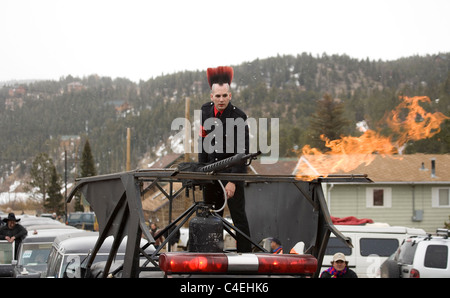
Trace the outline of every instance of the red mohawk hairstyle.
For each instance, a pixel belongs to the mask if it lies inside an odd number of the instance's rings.
[[[216,68],[208,68],[207,71],[207,77],[210,88],[212,89],[212,85],[217,83],[218,84],[222,84],[226,83],[230,85],[232,81],[234,72],[232,67],[226,66],[220,66]]]

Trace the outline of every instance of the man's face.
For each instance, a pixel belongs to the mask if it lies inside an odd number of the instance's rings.
[[[228,105],[231,99],[231,92],[229,92],[229,88],[228,84],[218,85],[219,84],[214,84],[211,93],[211,99],[214,103],[215,106],[218,111],[222,112]]]
[[[15,228],[13,227],[16,225],[16,221],[12,220],[8,220],[7,224],[9,229]]]
[[[279,246],[273,241],[271,241],[271,247],[273,251],[275,249]]]
[[[338,271],[342,271],[346,267],[346,263],[344,261],[340,260],[336,261],[333,262],[333,267]]]

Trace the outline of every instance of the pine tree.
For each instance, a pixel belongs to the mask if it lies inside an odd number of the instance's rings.
[[[349,121],[344,118],[344,105],[341,101],[335,100],[328,94],[325,94],[322,99],[318,100],[316,110],[311,116],[310,122],[309,135],[311,146],[324,151],[326,150],[325,143],[322,139],[322,135],[330,140],[334,140],[339,139],[344,132],[345,128],[349,125]]]
[[[90,144],[88,140],[86,140],[82,155],[81,164],[81,177],[88,177],[95,176],[96,172],[94,160],[91,150]]]
[[[39,153],[35,158],[32,164],[30,171],[31,179],[28,183],[32,188],[37,188],[42,196],[42,204],[44,204],[46,200],[51,179],[52,174],[52,170],[54,167],[53,160],[45,153]]]
[[[81,163],[81,170],[80,177],[88,177],[95,176],[96,172],[94,160],[91,150],[90,144],[88,140],[86,140],[82,154]],[[75,211],[84,211],[83,205],[81,203],[81,198],[78,194],[75,197]]]
[[[48,197],[44,203],[44,208],[48,211],[53,213],[60,214],[64,212],[64,205],[63,196],[61,192],[62,188],[60,184],[60,178],[56,171],[56,167],[52,166],[51,172],[51,176],[48,191]]]

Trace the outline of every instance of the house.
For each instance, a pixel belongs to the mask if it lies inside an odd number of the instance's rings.
[[[82,83],[78,82],[72,82],[67,84],[67,90],[70,94],[72,92],[76,92],[81,91],[85,89],[85,87]]]
[[[182,187],[181,183],[174,183],[171,189],[170,184],[164,183],[159,183],[159,187],[152,187],[143,195],[142,206],[144,215],[149,222],[156,222],[158,226],[164,226],[170,223],[169,218],[170,209],[172,213],[171,220],[173,220],[187,209],[192,202],[192,198],[186,198],[185,193],[179,191]],[[152,169],[175,168],[178,163],[184,160],[184,154],[168,154],[159,158],[147,168]],[[173,195],[170,201],[166,195]],[[149,186],[150,183],[145,183],[144,188]]]
[[[429,154],[413,154],[411,155],[395,155],[391,156],[371,155],[369,162],[362,162],[362,156],[346,156],[345,164],[360,164],[349,172],[339,171],[333,174],[366,174],[374,182],[366,184],[345,182],[339,183],[322,183],[331,216],[339,217],[354,216],[358,218],[370,218],[377,222],[385,222],[394,225],[421,228],[430,233],[434,233],[437,228],[442,228],[445,222],[449,222],[450,208],[450,154],[439,155]],[[298,175],[309,175],[313,174],[326,175],[323,171],[324,160],[322,155],[319,163],[318,157],[311,155],[300,158],[295,167],[294,173]],[[330,156],[326,156],[333,161],[329,164],[337,164],[341,155]]]

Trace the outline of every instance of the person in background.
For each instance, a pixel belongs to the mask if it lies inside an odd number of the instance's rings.
[[[150,224],[150,233],[154,239],[156,235],[159,234],[160,230],[157,227],[156,223],[152,222]],[[156,239],[154,244],[155,248],[159,248],[159,247],[164,240],[164,238],[162,234],[161,236]]]
[[[283,254],[283,248],[280,240],[276,238],[272,238],[271,241],[271,245],[272,253],[275,254]]]
[[[22,240],[26,237],[28,232],[27,231],[22,225],[21,225],[17,223],[21,220],[20,219],[16,219],[15,214],[11,212],[7,215],[9,216],[2,221],[6,223],[6,225],[1,227],[0,230],[0,240],[6,240],[11,243],[15,241],[15,256],[17,255],[17,251]]]
[[[345,256],[343,253],[337,252],[339,253],[334,254],[332,262],[331,263],[332,265],[333,266],[322,272],[320,278],[358,278],[357,274],[352,270],[348,267],[348,260],[347,262]]]

